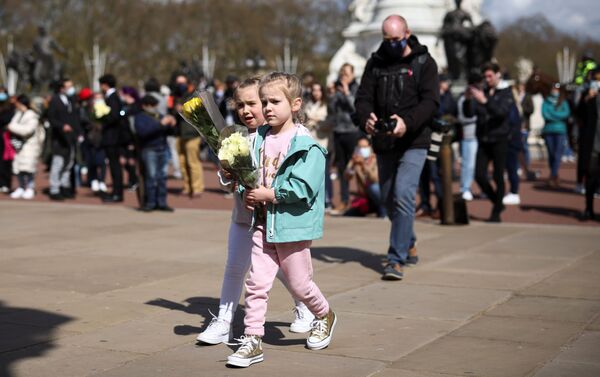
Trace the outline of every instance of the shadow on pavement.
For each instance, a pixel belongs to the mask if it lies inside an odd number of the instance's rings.
[[[312,257],[317,260],[329,263],[335,263],[339,264],[350,263],[357,263],[366,268],[370,269],[379,274],[383,273],[386,256],[368,251],[353,248],[341,247],[313,247],[311,250]]]
[[[5,377],[17,377],[11,370],[11,364],[19,361],[25,359],[44,356],[47,352],[55,347],[53,340],[55,329],[60,326],[74,319],[68,316],[57,314],[35,309],[12,307],[6,306],[4,302],[0,300],[0,376]]]
[[[211,312],[217,315],[219,308],[219,299],[211,297],[192,297],[184,300],[184,304],[160,298],[146,302],[147,305],[152,305],[171,310],[177,310],[194,315],[198,315],[202,317],[197,323],[203,325],[176,325],[173,329],[173,334],[186,336],[192,334],[198,334],[204,331],[208,326],[212,318]],[[267,321],[265,324],[265,335],[262,340],[267,344],[284,346],[289,345],[305,344],[305,339],[285,339],[285,334],[279,327],[289,328],[290,322],[277,322]],[[244,326],[243,322],[244,314],[243,306],[239,306],[234,314],[233,327],[234,337],[240,337],[244,331]],[[197,346],[210,346],[202,343],[198,341]],[[228,346],[233,350],[237,349],[237,346]]]
[[[521,205],[521,209],[525,211],[530,211],[532,210],[550,214],[557,215],[574,218],[581,219],[582,211],[569,208],[551,206],[535,205]],[[583,200],[582,205],[583,207]]]

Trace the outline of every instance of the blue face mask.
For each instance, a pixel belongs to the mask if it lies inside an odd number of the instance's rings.
[[[0,102],[3,102],[8,100],[8,95],[6,93],[2,92],[0,92]]]
[[[383,49],[386,54],[390,57],[394,59],[398,59],[403,57],[404,52],[408,44],[408,40],[405,38],[400,40],[384,40],[382,46],[383,44]]]
[[[369,158],[371,154],[371,148],[369,147],[363,147],[359,148],[359,154],[365,159]]]

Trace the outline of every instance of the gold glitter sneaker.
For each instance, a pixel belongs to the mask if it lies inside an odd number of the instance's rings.
[[[307,347],[312,350],[319,350],[325,348],[330,344],[333,332],[335,328],[337,321],[337,317],[333,311],[329,310],[328,314],[321,318],[317,318],[313,321],[312,326],[311,332],[307,340]]]
[[[227,361],[227,365],[241,367],[248,367],[255,363],[262,362],[264,358],[262,347],[262,341],[261,337],[254,335],[243,335],[242,337],[236,340],[239,342],[240,346],[236,352],[228,357]]]

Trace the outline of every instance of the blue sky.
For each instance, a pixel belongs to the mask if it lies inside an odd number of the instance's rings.
[[[501,27],[523,16],[529,16],[538,13],[544,14],[553,25],[559,29],[570,34],[575,34],[587,36],[600,41],[600,1],[596,0],[484,0],[482,7],[482,13],[496,25]]]

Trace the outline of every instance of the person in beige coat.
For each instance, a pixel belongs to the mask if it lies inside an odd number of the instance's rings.
[[[14,199],[31,199],[35,196],[34,185],[34,177],[38,160],[41,154],[44,137],[44,129],[40,125],[38,114],[30,108],[30,100],[26,95],[22,94],[17,97],[15,105],[16,111],[12,119],[7,128],[11,135],[11,143],[16,151],[13,163],[13,172],[18,178],[18,187],[10,196]]]

